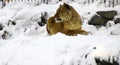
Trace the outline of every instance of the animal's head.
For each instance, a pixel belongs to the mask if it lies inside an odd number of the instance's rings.
[[[55,20],[58,21],[69,21],[73,18],[75,17],[76,13],[75,9],[71,6],[65,3],[62,5],[60,5],[56,12],[55,16]]]

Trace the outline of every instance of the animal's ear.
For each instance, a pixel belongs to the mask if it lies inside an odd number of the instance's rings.
[[[63,4],[64,5],[66,5],[65,1]]]
[[[63,6],[60,4],[59,7],[60,8]]]
[[[60,3],[60,8],[62,6]]]
[[[69,5],[65,3],[64,2],[63,6],[68,9],[70,9]]]

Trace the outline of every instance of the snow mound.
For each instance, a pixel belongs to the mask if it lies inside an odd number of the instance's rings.
[[[1,40],[0,47],[0,64],[17,65],[15,64],[26,65],[41,65],[39,64],[46,65],[60,65],[60,64],[64,65],[77,64],[84,65],[88,65],[90,64],[95,65],[95,61],[94,58],[99,58],[107,60],[110,56],[112,60],[112,56],[113,57],[117,60],[117,59],[120,54],[120,49],[119,47],[120,43],[120,39],[119,37],[115,37],[109,36],[110,37],[98,36],[90,36],[92,35],[86,36],[82,35],[74,36],[69,37],[69,36],[64,35],[60,33],[56,34],[58,35],[48,36],[43,36],[45,37],[37,36],[24,36],[22,35],[14,39],[10,40]]]

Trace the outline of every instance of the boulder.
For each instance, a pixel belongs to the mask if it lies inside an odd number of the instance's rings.
[[[115,24],[120,23],[120,18],[117,18],[114,20]]]
[[[2,35],[2,39],[6,39],[10,38],[11,35],[10,34],[8,31],[4,31]]]
[[[97,14],[104,18],[109,20],[113,20],[114,16],[118,15],[117,14],[117,11],[111,10],[113,11],[98,11]]]
[[[114,58],[111,63],[110,59],[106,60],[102,60],[98,58],[95,58],[96,64],[97,65],[119,65],[119,62],[117,60],[116,62]]]
[[[8,26],[11,25],[16,25],[16,22],[13,20],[9,20],[8,22]]]
[[[106,20],[100,16],[99,15],[95,15],[90,19],[92,20],[89,20],[88,24],[90,25],[94,25],[97,26],[95,25],[100,26],[105,26],[107,24],[108,20]]]
[[[41,21],[38,21],[38,25],[43,26],[46,24],[48,16],[48,13],[46,12],[42,13],[41,14],[41,18],[40,16]]]
[[[0,30],[3,30],[4,27],[2,23],[0,23]]]

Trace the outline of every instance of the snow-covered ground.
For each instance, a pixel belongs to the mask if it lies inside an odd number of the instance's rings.
[[[38,6],[31,6],[24,3],[10,4],[5,7],[2,9],[0,9],[0,24],[1,22],[4,26],[4,29],[0,31],[0,36],[2,35],[4,31],[5,31],[9,32],[8,36],[10,36],[5,40],[3,40],[1,36],[0,39],[0,65],[79,65],[96,65],[95,62],[94,58],[100,58],[106,60],[115,58],[113,59],[117,60],[120,64],[120,24],[112,24],[112,26],[102,27],[98,30],[93,26],[92,25],[88,25],[87,22],[95,13],[96,11],[107,10],[114,10],[118,11],[118,14],[120,14],[120,6],[117,6],[113,8],[106,8],[102,6],[97,6],[97,3],[90,5],[84,5],[84,6],[77,3],[70,3],[77,11],[81,16],[83,19],[83,29],[84,29],[91,33],[92,34],[87,35],[67,36],[63,34],[59,33],[55,35],[49,36],[46,31],[46,26],[41,27],[36,23],[40,20],[41,14],[41,12],[48,12],[49,17],[54,15],[56,10],[62,2],[57,4],[53,4],[45,5],[47,4],[42,4]],[[8,25],[8,21],[10,20],[16,22],[16,25],[11,25],[13,24]],[[120,15],[119,15],[115,17],[120,17]],[[87,13],[92,12],[89,14]],[[111,34],[112,31],[112,36]]]

